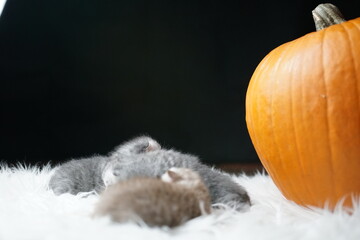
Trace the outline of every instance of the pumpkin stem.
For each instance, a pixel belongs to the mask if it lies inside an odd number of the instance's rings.
[[[319,4],[312,12],[313,17],[317,31],[319,31],[328,27],[332,25],[338,24],[346,21],[343,16],[342,14],[337,7],[332,4],[328,3],[324,3],[326,4]]]

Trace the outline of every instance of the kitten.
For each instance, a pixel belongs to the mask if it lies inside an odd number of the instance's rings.
[[[101,156],[93,156],[93,157],[75,160],[72,160],[61,165],[56,169],[49,182],[49,188],[53,190],[54,194],[58,195],[66,193],[74,194],[75,195],[80,192],[89,192],[94,190],[98,193],[102,192],[105,187],[101,176],[105,165],[108,160],[108,158]]]
[[[105,187],[102,178],[102,174],[106,163],[110,160],[109,156],[93,156],[93,157],[75,160],[71,160],[59,166],[55,171],[49,182],[49,188],[57,195],[67,193],[76,194],[80,192],[89,192],[94,190],[98,193],[102,192]],[[141,136],[126,142],[117,147],[111,154],[113,157],[134,155],[154,151],[160,149],[160,145],[154,140],[146,136]]]
[[[172,168],[160,177],[162,179],[141,177],[118,182],[112,185],[103,192],[96,206],[94,216],[104,216],[109,215],[114,222],[134,222],[139,224],[144,223],[150,226],[163,226],[176,227],[191,219],[204,214],[209,214],[211,210],[209,193],[200,176],[195,172],[189,169],[183,168]]]
[[[105,186],[108,186],[120,181],[127,180],[134,177],[158,177],[164,172],[172,167],[189,168],[199,173],[210,192],[212,203],[222,203],[235,208],[238,210],[245,210],[249,208],[250,204],[250,199],[243,187],[234,182],[230,176],[215,169],[201,163],[197,157],[189,154],[185,154],[174,150],[158,149],[145,153],[141,153],[134,155],[112,155],[110,161],[106,163],[102,176]]]

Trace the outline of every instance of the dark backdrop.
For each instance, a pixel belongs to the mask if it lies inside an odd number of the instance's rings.
[[[91,155],[95,153],[105,154],[122,141],[143,133],[151,135],[165,146],[196,154],[209,163],[253,163],[258,161],[246,129],[244,108],[247,85],[252,73],[259,62],[270,50],[283,43],[297,38],[314,30],[311,11],[321,1],[252,1],[144,0],[56,0],[8,0],[0,20],[0,112],[0,159],[8,162],[45,163],[50,160],[54,163],[68,159]],[[333,1],[349,19],[360,16],[359,1]]]

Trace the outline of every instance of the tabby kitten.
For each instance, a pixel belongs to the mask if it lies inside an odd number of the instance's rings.
[[[156,178],[140,177],[118,182],[112,185],[103,192],[95,209],[95,216],[109,216],[115,222],[134,222],[140,224],[144,223],[150,226],[162,226],[175,227],[180,225],[191,219],[205,214],[209,214],[211,210],[209,193],[200,176],[195,172],[189,169],[183,168],[172,168],[160,177],[161,179]]]

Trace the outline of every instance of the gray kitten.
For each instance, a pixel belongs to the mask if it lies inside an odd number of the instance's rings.
[[[112,155],[110,161],[106,163],[102,176],[105,186],[108,186],[120,181],[127,180],[136,177],[159,177],[167,170],[173,167],[184,168],[189,168],[199,173],[210,192],[212,203],[222,203],[240,210],[246,210],[250,205],[250,199],[243,187],[234,182],[229,175],[201,163],[196,156],[179,152],[179,151],[163,149],[158,148],[158,149],[149,152],[130,155],[124,155],[118,154]]]
[[[94,190],[98,193],[102,192],[105,187],[102,178],[104,168],[106,164],[110,159],[108,156],[94,156],[92,157],[74,160],[69,161],[59,166],[55,171],[49,182],[49,186],[56,195],[67,193],[76,194],[80,192],[89,192]],[[114,157],[121,155],[122,156],[128,156],[160,149],[160,145],[154,140],[146,136],[141,136],[124,143],[117,147],[110,155]]]
[[[118,182],[108,187],[102,194],[95,208],[94,216],[110,216],[113,221],[118,222],[126,222],[145,223],[149,226],[163,226],[176,227],[193,218],[210,213],[211,208],[209,192],[198,173],[186,168],[172,168],[162,175],[161,179],[141,177]]]

